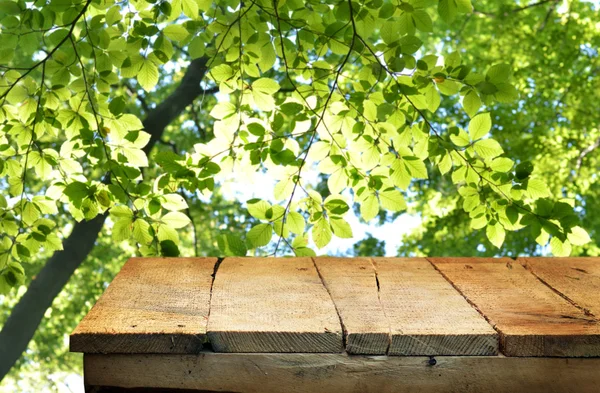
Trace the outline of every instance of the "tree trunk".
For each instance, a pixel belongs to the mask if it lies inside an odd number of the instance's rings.
[[[0,332],[0,382],[28,346],[48,307],[66,284],[76,269],[80,266],[92,249],[108,215],[102,214],[89,221],[83,221],[75,224],[71,233],[63,243],[63,250],[55,252],[29,286],[26,292],[13,309],[9,317]],[[194,101],[202,92],[200,83],[206,72],[206,58],[200,58],[191,62],[180,84],[168,98],[155,108],[150,111],[143,123],[145,130],[151,134],[150,140],[144,150],[147,155],[161,137],[167,125],[182,113],[184,109]]]

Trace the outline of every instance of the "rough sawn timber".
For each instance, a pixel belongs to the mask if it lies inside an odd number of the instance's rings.
[[[210,315],[207,334],[214,350],[218,352],[340,352],[344,349],[341,324],[333,302],[324,286],[310,256],[296,258],[227,258],[220,264],[213,286]]]
[[[508,258],[428,258],[441,273],[493,324],[500,334],[502,352],[508,356],[542,356],[583,357],[600,356],[600,326],[597,320],[572,304],[543,283],[519,263]]]
[[[95,386],[110,386],[126,388],[142,388],[133,392],[143,392],[145,387],[154,388],[153,392],[162,392],[170,388],[220,392],[255,393],[442,393],[513,393],[517,392],[538,393],[597,393],[600,385],[600,359],[522,358],[509,358],[501,356],[468,356],[436,357],[434,362],[430,357],[352,356],[341,354],[240,354],[202,353],[198,355],[110,355],[86,354],[84,358],[84,374],[88,392],[103,392]],[[121,392],[113,389],[108,392]]]
[[[346,351],[351,354],[386,354],[391,339],[390,326],[382,308],[379,298],[376,273],[370,258],[350,258],[314,257],[314,262],[321,277],[334,302],[342,321],[346,342]]]
[[[75,352],[94,353],[197,353],[201,350],[206,337],[206,330],[213,270],[218,258],[130,258],[95,305],[77,327],[70,337],[70,350]]]
[[[554,258],[532,257],[517,258],[522,264],[547,285],[578,307],[580,307],[589,315],[600,317],[600,258],[596,257],[572,257]]]
[[[496,332],[474,308],[443,278],[425,258],[373,258],[379,284],[379,293],[385,314],[391,327],[392,339],[388,355],[491,355],[498,353],[498,337]]]

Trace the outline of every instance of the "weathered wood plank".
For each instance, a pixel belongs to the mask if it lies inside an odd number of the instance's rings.
[[[70,350],[75,352],[96,353],[196,353],[201,350],[205,338],[213,270],[217,258],[132,258],[127,261],[119,273],[94,306],[70,336]]]
[[[392,339],[389,351],[389,355],[489,355],[498,353],[498,336],[491,326],[477,312],[433,267],[425,258],[373,258],[379,282],[379,293],[385,314],[391,326]]]
[[[332,300],[321,282],[311,257],[278,259],[272,258],[227,258],[221,263],[214,282],[208,328],[209,340],[216,352],[339,352],[343,350],[342,331],[339,318]]]
[[[526,257],[517,259],[522,263],[540,279],[555,290],[581,308],[588,314],[600,317],[600,258],[596,257],[578,257],[556,258]]]
[[[377,281],[374,268],[369,258],[347,258],[317,257],[313,259],[321,277],[334,302],[342,321],[346,342],[346,351],[351,354],[386,354],[390,341],[390,326],[384,314],[378,294]]]
[[[541,282],[520,264],[507,258],[429,258],[432,262],[457,288],[470,301],[478,308],[500,333],[502,352],[508,356],[550,356],[573,357],[600,356],[600,329],[597,321],[572,305]]]
[[[192,389],[150,388],[140,387],[142,388],[124,388],[120,387],[100,386],[85,386],[85,392],[88,393],[235,393],[237,392],[212,391]]]
[[[103,386],[171,388],[248,393],[330,393],[405,393],[412,392],[435,393],[512,393],[517,392],[540,393],[596,393],[600,384],[600,359],[522,358],[509,358],[501,356],[479,357],[437,357],[435,365],[431,365],[429,357],[349,356],[342,354],[237,354],[203,353],[199,355],[102,355],[86,354],[84,359],[85,379],[86,384]]]

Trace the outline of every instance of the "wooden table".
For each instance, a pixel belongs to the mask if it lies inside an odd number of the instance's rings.
[[[87,392],[202,392],[421,392],[600,392],[600,258],[355,258],[131,258],[70,337],[71,351],[84,352],[84,378]]]

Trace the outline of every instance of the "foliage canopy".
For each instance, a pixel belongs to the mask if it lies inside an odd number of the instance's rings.
[[[180,255],[178,230],[190,224],[185,195],[211,195],[222,173],[269,170],[278,179],[272,201],[248,200],[248,211],[258,222],[244,238],[229,233],[218,238],[222,254],[241,255],[274,242],[274,254],[283,246],[297,255],[315,255],[309,241],[321,249],[334,237],[352,238],[352,229],[343,216],[355,205],[367,223],[382,211],[404,212],[413,184],[424,184],[437,172],[450,180],[472,231],[482,229],[493,246],[502,247],[507,232],[531,227],[538,245],[549,244],[554,255],[570,255],[572,247],[590,241],[574,210],[575,199],[553,195],[530,161],[506,154],[502,144],[491,134],[496,108],[515,107],[520,94],[512,82],[513,66],[498,62],[479,72],[457,50],[442,56],[426,51],[421,37],[434,31],[434,21],[450,23],[473,11],[469,0],[413,0],[396,3],[374,0],[367,2],[337,1],[210,1],[197,0],[157,1],[39,0],[32,3],[0,1],[1,22],[0,81],[0,175],[8,195],[0,197],[0,289],[5,292],[24,281],[23,263],[41,250],[62,249],[56,215],[68,215],[79,221],[110,213],[114,241],[134,239],[142,255]],[[160,92],[187,60],[201,62],[205,74],[201,82],[202,134],[182,149],[151,151],[153,135],[130,108],[131,95]],[[305,185],[302,173],[313,166],[327,176],[327,190],[322,194]],[[440,107],[443,100],[453,100],[453,107]]]

